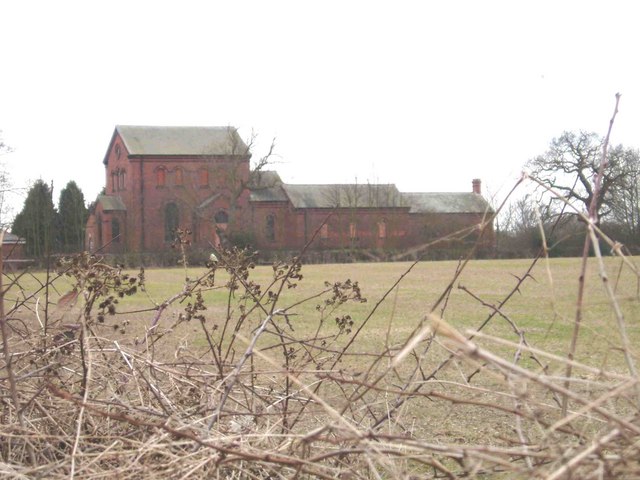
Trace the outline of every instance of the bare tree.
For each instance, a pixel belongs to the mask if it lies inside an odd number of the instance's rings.
[[[336,184],[324,192],[324,196],[329,205],[336,207],[346,208],[367,207],[395,207],[406,206],[400,193],[393,184],[371,184],[373,183],[359,184],[356,182],[352,184]]]
[[[624,234],[628,239],[632,239],[637,243],[640,236],[640,152],[637,150],[628,149],[619,154],[625,156],[625,163],[628,169],[627,175],[622,179],[618,194],[612,199],[611,206],[611,218],[622,230]]]
[[[559,137],[552,141],[548,151],[544,154],[535,158],[528,163],[532,175],[548,186],[564,195],[565,199],[584,211],[588,210],[595,195],[595,180],[598,174],[602,152],[603,140],[596,133],[578,132],[565,132]],[[629,151],[621,146],[609,150],[599,193],[595,200],[596,210],[599,219],[611,212],[615,194],[622,188],[630,172],[629,157]]]
[[[499,219],[498,246],[501,255],[512,256],[531,256],[541,247],[541,228],[546,231],[557,213],[553,211],[551,202],[545,202],[531,193],[510,202],[500,213]]]
[[[252,131],[250,138],[243,140],[235,127],[228,126],[226,133],[225,159],[213,160],[203,155],[203,166],[198,170],[205,170],[206,175],[204,180],[193,172],[186,172],[184,179],[188,188],[175,190],[176,197],[191,211],[193,227],[204,221],[204,225],[212,225],[218,240],[222,241],[230,233],[236,235],[242,233],[246,220],[238,212],[238,208],[242,203],[241,198],[251,190],[267,189],[274,186],[274,175],[264,175],[268,168],[274,162],[276,142],[274,138],[266,153],[253,162],[250,161],[258,135]],[[215,212],[212,217],[211,204],[222,200],[227,207],[224,212]],[[211,185],[210,195],[205,199],[199,192],[203,182]]]
[[[6,168],[5,162],[0,162],[0,229],[5,229],[8,225],[8,219],[11,214],[11,207],[7,198],[8,194],[13,191],[10,175]],[[4,143],[2,136],[2,131],[0,131],[0,156],[10,153],[12,150],[8,145]]]

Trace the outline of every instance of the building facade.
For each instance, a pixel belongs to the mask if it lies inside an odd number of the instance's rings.
[[[188,230],[194,248],[213,249],[225,243],[249,243],[260,251],[299,251],[305,247],[309,250],[374,249],[391,251],[414,250],[443,238],[434,248],[449,249],[455,244],[475,242],[480,231],[476,226],[485,223],[486,227],[480,239],[482,250],[490,251],[494,243],[491,208],[482,196],[480,180],[474,180],[471,191],[460,193],[407,193],[398,191],[395,185],[361,184],[307,185],[284,184],[274,171],[251,171],[250,166],[251,153],[234,128],[227,127],[174,127],[116,126],[104,159],[106,182],[105,190],[92,207],[86,229],[86,248],[106,253],[155,252],[166,250],[173,243],[177,229]]]

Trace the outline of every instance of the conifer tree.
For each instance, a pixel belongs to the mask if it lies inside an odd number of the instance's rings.
[[[59,247],[62,252],[77,252],[82,250],[84,245],[84,232],[88,214],[83,193],[74,181],[70,181],[60,192],[58,207],[58,221],[56,222],[57,238]]]
[[[53,250],[55,211],[52,199],[52,191],[50,187],[40,179],[33,184],[29,191],[21,212],[14,219],[12,231],[26,240],[26,250],[27,254],[36,258],[40,258],[44,257]]]

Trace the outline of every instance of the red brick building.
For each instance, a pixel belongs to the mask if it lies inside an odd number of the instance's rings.
[[[224,127],[172,127],[116,126],[104,159],[106,178],[105,194],[99,196],[91,211],[86,230],[87,249],[114,253],[163,251],[172,243],[176,228],[190,229],[194,246],[209,249],[225,240],[243,239],[262,251],[299,250],[309,243],[312,250],[364,249],[403,250],[415,248],[464,228],[469,228],[491,218],[492,210],[481,194],[480,180],[475,180],[469,193],[402,193],[393,185],[350,184],[330,185],[302,185],[284,184],[275,171],[250,171],[251,153],[234,128]],[[491,224],[482,238],[483,248],[490,249],[495,241]],[[477,231],[465,236],[468,242],[477,237]],[[453,241],[442,244],[450,247]]]

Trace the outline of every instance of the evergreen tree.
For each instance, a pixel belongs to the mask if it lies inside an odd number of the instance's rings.
[[[58,218],[56,224],[57,238],[60,249],[64,252],[77,252],[82,250],[84,246],[84,232],[88,214],[83,193],[74,181],[70,181],[60,192],[58,207]]]
[[[54,231],[55,211],[52,199],[52,190],[44,181],[38,180],[33,184],[28,193],[22,210],[14,219],[12,231],[26,240],[26,253],[37,258],[41,258],[47,255],[53,249]]]

